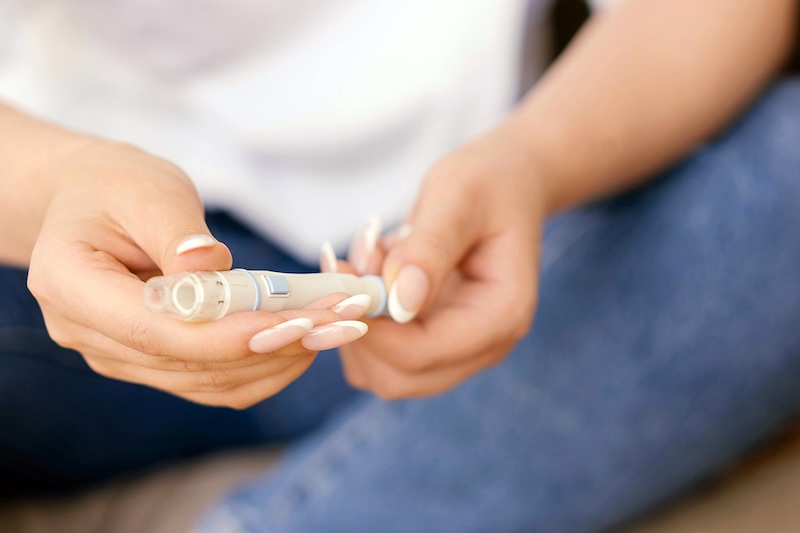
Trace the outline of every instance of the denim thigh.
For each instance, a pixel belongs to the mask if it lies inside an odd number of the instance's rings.
[[[738,124],[658,181],[629,194],[564,215],[550,223],[544,246],[538,312],[531,332],[502,364],[477,376],[448,393],[427,399],[392,402],[363,397],[332,423],[294,447],[277,471],[239,490],[208,513],[200,527],[204,530],[409,532],[600,531],[620,523],[716,471],[778,429],[800,406],[800,238],[800,83],[789,81],[774,86]]]
[[[294,438],[318,426],[334,408],[357,395],[345,384],[337,357],[323,353],[304,376],[278,395],[246,411],[201,406],[147,387],[107,379],[92,372],[77,352],[61,348],[49,339],[39,307],[26,288],[26,271],[0,267],[0,282],[5,292],[0,307],[0,497],[20,496],[37,492],[74,489],[127,472],[220,449]],[[309,267],[301,264],[224,213],[210,213],[207,220],[214,234],[231,248],[237,266],[295,272],[307,271]]]

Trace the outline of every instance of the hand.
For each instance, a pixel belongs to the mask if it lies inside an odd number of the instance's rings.
[[[518,340],[529,330],[536,303],[539,248],[546,201],[531,162],[515,147],[513,132],[501,128],[449,155],[435,166],[425,179],[407,225],[380,242],[378,222],[372,219],[354,241],[349,262],[335,261],[326,245],[322,268],[382,274],[390,288],[389,309],[396,322],[386,318],[370,319],[370,335],[340,349],[346,375],[351,384],[390,400],[429,395],[448,390],[473,375],[501,361]]]
[[[361,336],[367,327],[354,321],[365,309],[341,301],[346,295],[336,293],[297,311],[236,313],[215,322],[196,324],[146,312],[142,302],[143,280],[157,273],[167,274],[185,270],[227,270],[232,265],[229,250],[213,238],[205,224],[201,203],[189,179],[175,165],[128,146],[101,141],[90,141],[62,156],[42,171],[51,186],[40,231],[30,259],[29,287],[41,306],[50,335],[60,345],[78,350],[92,369],[105,376],[157,388],[199,403],[244,408],[280,391],[310,365],[319,350],[335,347]]]

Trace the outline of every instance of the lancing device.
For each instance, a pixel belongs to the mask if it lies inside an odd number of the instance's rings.
[[[235,311],[257,310],[276,311],[300,308],[331,293],[341,292],[349,295],[366,294],[371,297],[372,302],[365,316],[374,316],[385,314],[387,295],[383,279],[377,276],[359,276],[339,273],[293,274],[276,272],[237,269],[229,271],[184,272],[166,276],[153,277],[146,282],[144,290],[144,305],[152,312],[170,314],[187,321],[204,321],[215,320]]]

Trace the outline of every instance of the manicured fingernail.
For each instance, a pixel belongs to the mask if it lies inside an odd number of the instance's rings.
[[[368,327],[365,323],[354,320],[336,321],[335,322],[317,327],[313,329],[303,337],[302,342],[303,346],[308,349],[314,351],[320,351],[335,348],[356,340],[361,337],[368,331]]]
[[[299,339],[309,332],[315,323],[309,318],[298,318],[284,322],[273,327],[264,330],[254,335],[249,342],[249,349],[255,353],[269,353]]]
[[[412,228],[409,224],[405,223],[394,230],[387,235],[384,241],[387,248],[391,249],[405,239],[411,234]]]
[[[406,238],[411,234],[412,230],[411,224],[404,223],[397,231],[396,237],[396,241],[399,242]]]
[[[366,273],[370,260],[376,249],[381,230],[381,220],[376,216],[370,216],[365,224],[354,239],[349,252],[348,259],[359,273]]]
[[[330,309],[341,316],[344,320],[354,320],[363,316],[369,308],[372,302],[371,296],[364,294],[359,294],[347,298]]]
[[[338,269],[338,261],[333,246],[329,241],[325,241],[321,246],[320,255],[320,272],[336,273]]]
[[[401,268],[395,281],[390,290],[388,301],[388,308],[390,316],[398,323],[407,323],[415,317],[424,303],[430,289],[430,282],[425,271],[415,265],[406,265]]]
[[[176,247],[176,254],[179,255],[195,249],[214,246],[217,241],[209,235],[199,234],[201,235],[194,235],[186,238]]]

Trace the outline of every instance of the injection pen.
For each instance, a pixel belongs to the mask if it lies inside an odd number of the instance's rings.
[[[341,292],[349,295],[368,294],[373,300],[365,316],[374,316],[385,314],[387,295],[383,279],[377,276],[358,276],[340,273],[292,274],[278,272],[237,269],[229,271],[181,272],[173,275],[153,277],[146,282],[144,290],[144,304],[152,312],[170,314],[186,321],[202,321],[215,320],[235,311],[256,310],[277,311],[300,308],[331,293]]]

